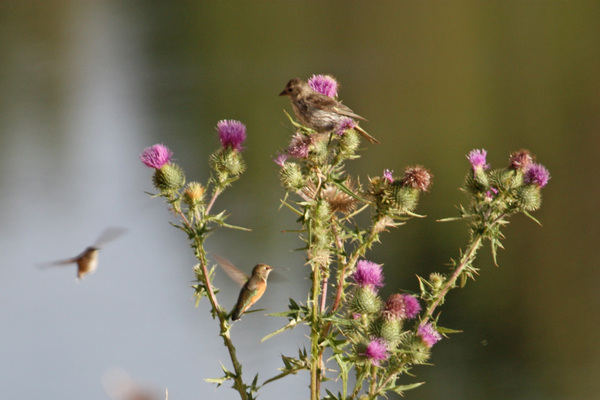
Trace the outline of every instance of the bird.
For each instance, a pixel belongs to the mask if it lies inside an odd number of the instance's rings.
[[[42,268],[46,267],[70,265],[74,263],[77,264],[77,279],[79,280],[83,279],[86,275],[93,273],[97,269],[98,263],[98,256],[100,248],[119,237],[127,231],[125,228],[115,227],[105,229],[100,236],[92,246],[88,246],[84,251],[75,257],[39,265]]]
[[[236,321],[240,319],[243,314],[254,304],[261,298],[265,291],[267,286],[267,279],[273,268],[266,264],[260,263],[255,266],[252,271],[252,275],[249,277],[237,268],[229,261],[214,254],[213,255],[219,264],[227,274],[228,276],[242,287],[239,294],[238,299],[231,314],[232,321]]]
[[[284,89],[278,96],[287,96],[290,98],[294,112],[301,123],[306,126],[320,133],[328,132],[339,127],[342,122],[348,118],[363,120],[365,119],[340,102],[333,98],[318,92],[312,89],[309,84],[298,78],[294,78],[289,81]],[[368,142],[380,144],[380,142],[357,125],[353,128],[358,131]]]

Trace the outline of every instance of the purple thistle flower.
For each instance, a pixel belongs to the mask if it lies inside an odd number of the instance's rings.
[[[486,200],[491,201],[499,192],[499,190],[494,187],[490,187],[490,190],[487,191],[485,195]]]
[[[418,300],[413,296],[405,294],[394,294],[387,299],[383,312],[383,315],[388,319],[393,319],[397,320],[410,319],[414,318],[420,311],[421,307]]]
[[[388,358],[388,348],[386,343],[383,339],[379,338],[373,338],[369,343],[364,353],[360,354],[366,357],[375,365],[379,365],[381,361],[382,361]]]
[[[290,144],[287,150],[288,155],[298,158],[304,159],[308,158],[310,147],[312,145],[312,141],[311,137],[305,136],[299,133],[293,136]]]
[[[405,294],[403,296],[406,318],[411,319],[412,319],[418,315],[421,310],[421,307],[419,302],[417,298],[411,295]]]
[[[393,183],[394,179],[393,178],[393,170],[385,169],[383,173],[383,180],[388,182],[389,183]]]
[[[337,97],[337,92],[338,84],[336,80],[332,76],[328,75],[314,75],[308,80],[308,84],[313,90],[330,97],[333,98]]]
[[[531,164],[526,171],[525,176],[525,183],[530,184],[536,184],[541,188],[545,186],[548,182],[550,178],[549,172],[543,165],[539,164]]]
[[[373,262],[365,260],[358,261],[356,270],[353,275],[353,278],[359,287],[368,287],[374,290],[384,286],[383,282],[383,278],[382,266]]]
[[[356,124],[352,118],[347,117],[342,119],[340,123],[338,125],[336,132],[338,136],[342,136],[346,131],[350,129],[354,129],[356,126]]]
[[[246,138],[246,126],[239,121],[233,120],[222,120],[217,123],[217,129],[222,147],[225,148],[230,148],[234,150],[239,151],[243,150],[242,144]]]
[[[428,323],[419,326],[417,335],[418,335],[426,346],[430,348],[439,341],[442,337],[433,326],[432,324]]]
[[[491,167],[486,162],[487,151],[483,149],[480,150],[476,149],[470,152],[467,157],[472,166],[473,170],[475,171],[479,169],[485,170]]]
[[[162,144],[155,144],[154,146],[148,147],[144,150],[140,156],[140,160],[147,166],[151,168],[157,169],[161,169],[164,165],[170,162],[170,159],[173,154],[168,147]]]
[[[285,162],[287,161],[288,155],[280,153],[277,156],[274,160],[275,163],[281,167],[283,167]]]

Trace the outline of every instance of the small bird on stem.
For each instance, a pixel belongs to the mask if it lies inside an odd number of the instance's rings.
[[[258,264],[253,268],[252,275],[249,277],[238,269],[229,261],[219,256],[213,254],[218,263],[232,280],[239,284],[242,288],[235,306],[231,314],[231,319],[234,321],[239,320],[244,313],[255,303],[261,298],[265,291],[267,286],[267,279],[269,274],[273,268],[266,264]]]
[[[304,125],[320,133],[329,132],[340,127],[340,125],[347,122],[349,118],[364,120],[364,118],[356,114],[349,108],[334,98],[318,92],[307,83],[298,78],[293,78],[287,84],[285,88],[278,96],[288,96],[291,100],[294,112],[299,121]],[[363,137],[371,143],[380,143],[377,139],[370,135],[356,124],[353,124],[354,129],[360,133]]]
[[[85,275],[92,273],[97,269],[98,261],[98,254],[101,247],[119,237],[127,231],[125,228],[113,227],[105,230],[93,245],[86,248],[82,253],[75,257],[40,265],[39,266],[40,268],[58,266],[63,266],[75,263],[77,264],[77,279],[81,280]]]

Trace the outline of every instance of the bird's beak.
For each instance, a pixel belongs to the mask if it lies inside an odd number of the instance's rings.
[[[279,96],[283,96],[287,95],[285,88],[279,95]]]

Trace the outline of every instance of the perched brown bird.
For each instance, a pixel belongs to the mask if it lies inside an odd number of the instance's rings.
[[[245,312],[262,297],[266,289],[268,276],[273,268],[266,264],[258,264],[253,268],[251,276],[248,276],[235,267],[230,261],[214,254],[213,255],[228,276],[242,287],[235,306],[231,314],[232,321],[239,320],[244,312]]]
[[[290,97],[294,111],[299,121],[304,125],[320,133],[329,132],[340,127],[340,125],[348,118],[352,118],[362,120],[366,119],[356,114],[349,108],[333,98],[320,93],[312,89],[309,84],[298,78],[293,78],[287,84],[285,88],[279,95]],[[357,125],[353,128],[358,131],[363,137],[371,143],[381,143]]]
[[[63,266],[75,263],[77,264],[77,277],[80,281],[85,275],[92,273],[96,270],[98,263],[98,254],[101,247],[125,233],[127,229],[114,227],[105,230],[94,244],[94,245],[86,248],[82,253],[75,257],[45,264],[38,265],[42,268],[56,266]]]

